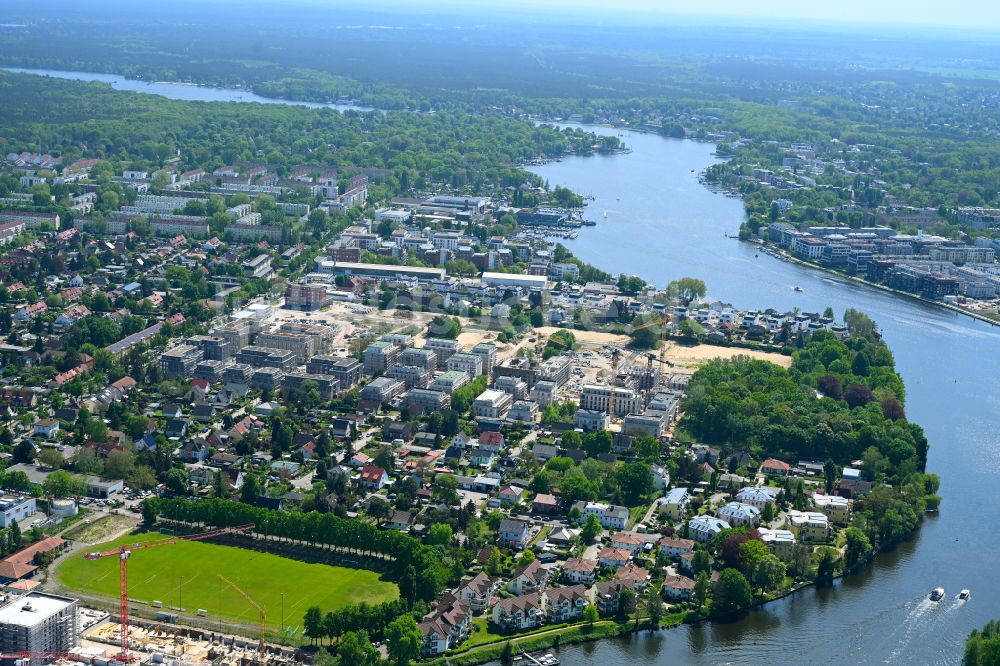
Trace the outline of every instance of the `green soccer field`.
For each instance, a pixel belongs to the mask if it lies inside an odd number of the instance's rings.
[[[256,610],[240,595],[217,577],[222,574],[235,583],[266,610],[268,629],[277,630],[280,626],[283,593],[285,626],[300,627],[305,610],[314,604],[324,611],[363,601],[372,604],[395,599],[399,590],[394,584],[380,580],[378,574],[371,571],[308,563],[244,549],[201,542],[181,542],[135,552],[128,563],[129,598],[141,602],[161,601],[165,610],[170,606],[178,606],[182,595],[184,614],[195,616],[198,608],[206,610],[209,618],[253,624],[259,619]],[[60,564],[57,573],[58,581],[68,589],[115,599],[119,592],[119,559],[113,556],[94,561],[85,560],[82,553],[75,553]],[[87,551],[105,551],[121,544],[160,540],[168,537],[150,532],[139,537],[127,536],[115,541],[90,547]]]

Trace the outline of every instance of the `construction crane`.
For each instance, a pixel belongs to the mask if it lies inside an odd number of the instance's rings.
[[[221,574],[217,574],[220,579],[231,587],[238,593],[252,606],[256,609],[259,615],[259,631],[258,654],[258,664],[265,664],[265,634],[266,612],[264,607],[253,599],[243,590],[234,583]]]
[[[120,578],[120,617],[121,633],[120,640],[121,650],[114,660],[127,663],[133,661],[129,653],[129,624],[127,563],[133,552],[155,547],[174,544],[181,541],[197,541],[223,535],[243,532],[253,529],[256,525],[251,524],[242,526],[225,528],[195,535],[175,537],[152,542],[125,544],[109,551],[88,553],[83,556],[88,560],[97,560],[113,556],[117,556],[119,560]]]
[[[623,352],[618,347],[613,347],[611,351],[611,385],[609,403],[609,423],[614,423],[616,412],[616,399],[617,377],[618,366]]]

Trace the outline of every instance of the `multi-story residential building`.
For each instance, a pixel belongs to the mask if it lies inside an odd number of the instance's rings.
[[[401,381],[386,377],[379,377],[372,381],[361,390],[360,396],[362,400],[382,403],[386,402],[399,395],[405,390],[405,385]]]
[[[850,518],[850,501],[847,497],[834,496],[816,493],[812,497],[813,506],[818,510],[827,516],[832,523],[841,524],[845,524],[849,522]]]
[[[255,340],[255,346],[277,350],[284,350],[292,353],[296,364],[304,363],[319,350],[322,348],[321,339],[317,336],[279,331],[261,332]]]
[[[521,595],[536,592],[541,592],[545,587],[549,578],[549,571],[542,566],[536,559],[531,562],[521,566],[514,570],[506,586],[509,592],[515,595]]]
[[[474,613],[480,613],[490,607],[498,591],[499,581],[491,578],[484,572],[480,572],[475,577],[463,579],[453,593],[456,597],[468,604]]]
[[[580,511],[580,516],[579,523],[584,523],[590,515],[595,515],[599,522],[605,529],[614,530],[620,530],[624,529],[629,516],[627,507],[593,502],[581,502],[574,503],[574,507]]]
[[[760,520],[761,512],[757,507],[739,502],[729,502],[720,508],[717,513],[718,517],[726,521],[732,526],[738,527],[743,526],[756,526]]]
[[[520,400],[513,402],[510,410],[507,415],[507,419],[513,422],[521,422],[531,424],[535,424],[538,418],[539,412],[538,406],[535,402]]]
[[[505,519],[500,524],[497,537],[498,541],[508,547],[519,548],[527,545],[530,535],[530,524],[526,521],[515,519]]]
[[[759,527],[757,530],[761,540],[766,544],[771,553],[780,559],[785,560],[791,559],[796,541],[794,533],[788,530],[774,529],[763,527]]]
[[[70,598],[35,592],[24,595],[11,595],[7,603],[0,608],[0,651],[6,654],[35,653],[26,657],[25,663],[34,666],[52,662],[40,655],[44,653],[69,652],[77,645],[78,621],[78,601]]]
[[[544,619],[544,612],[540,593],[534,592],[528,594],[502,599],[493,606],[493,621],[501,631],[510,632],[531,629],[541,626]]]
[[[768,504],[773,504],[781,492],[779,488],[771,487],[744,487],[736,496],[736,501],[753,506],[762,512]]]
[[[615,402],[615,414],[622,416],[633,413],[640,413],[642,409],[642,399],[633,389],[593,384],[585,384],[581,392],[580,401],[580,409],[610,413],[611,397],[613,393]]]
[[[470,378],[467,373],[459,371],[448,371],[440,375],[432,381],[428,388],[432,390],[450,394],[470,382]]]
[[[515,400],[524,400],[528,394],[528,388],[525,382],[515,377],[509,376],[499,376],[494,380],[493,385],[494,388],[511,394]]]
[[[476,416],[482,418],[503,418],[507,413],[513,403],[513,399],[511,395],[507,393],[493,389],[487,389],[476,398],[473,405]]]
[[[316,374],[327,374],[336,377],[342,389],[347,389],[354,386],[360,381],[363,374],[363,366],[360,362],[353,358],[323,355],[319,355],[310,359],[307,365],[308,372]]]
[[[262,253],[242,263],[244,275],[250,278],[264,278],[269,276],[273,271],[271,264],[271,258],[269,255]]]
[[[284,376],[281,387],[287,391],[302,391],[308,382],[315,383],[319,391],[320,396],[325,400],[331,399],[336,393],[339,387],[339,382],[336,377],[329,375],[304,372],[290,372]]]
[[[208,237],[210,229],[206,220],[197,218],[183,219],[177,216],[172,217],[154,217],[150,219],[150,227],[155,235],[160,236],[168,236],[183,235],[197,237]]]
[[[693,518],[688,521],[688,528],[690,537],[696,541],[701,542],[706,542],[710,541],[720,532],[725,529],[728,529],[732,526],[725,520],[705,515]]]
[[[694,550],[695,541],[691,539],[686,539],[675,537],[663,537],[657,542],[660,552],[668,558],[679,557]]]
[[[403,403],[404,407],[413,411],[417,411],[423,413],[437,411],[442,411],[449,408],[451,403],[451,398],[450,394],[440,391],[421,388],[413,388],[404,394]]]
[[[567,583],[572,584],[591,584],[596,580],[598,564],[597,560],[593,559],[577,558],[568,558],[562,568],[562,580]]]
[[[585,431],[596,431],[608,429],[609,421],[609,417],[606,412],[580,408],[574,413],[573,422],[574,427],[579,428]]]
[[[198,335],[188,338],[187,343],[201,348],[203,360],[227,361],[237,353],[230,340],[224,337],[208,335]]]
[[[555,383],[558,388],[568,381],[572,368],[572,357],[567,354],[562,354],[548,359],[541,364],[538,376],[540,381],[550,381]]]
[[[265,366],[256,368],[251,376],[249,386],[258,390],[274,390],[280,388],[285,376],[285,371],[278,367]]]
[[[223,325],[212,330],[211,335],[217,337],[223,338],[228,341],[233,354],[249,344],[251,335],[255,332],[254,323],[247,319],[231,320]]]
[[[824,542],[829,538],[830,530],[830,520],[825,514],[816,512],[805,512],[789,509],[786,520],[789,528],[797,536],[799,541],[806,542]]]
[[[423,348],[434,351],[437,356],[437,362],[438,368],[445,368],[450,357],[459,351],[458,341],[440,338],[428,338]]]
[[[448,371],[460,371],[464,372],[473,378],[483,374],[481,357],[477,355],[464,353],[455,353],[446,361],[446,367]]]
[[[482,373],[488,376],[492,374],[493,367],[496,363],[497,349],[492,343],[477,343],[469,353],[479,356],[482,361]]]
[[[202,359],[202,351],[200,347],[188,344],[180,344],[162,353],[159,358],[159,366],[162,373],[167,377],[189,377],[193,375],[196,366]]]
[[[629,414],[623,419],[622,431],[625,435],[632,436],[648,436],[657,439],[661,438],[665,434],[666,428],[663,418],[657,415],[645,414]]]
[[[239,384],[248,385],[254,369],[248,365],[239,363],[228,366],[223,372],[222,377],[222,381],[227,384]]]
[[[270,367],[279,369],[287,372],[293,370],[297,364],[295,354],[288,350],[252,345],[243,348],[237,354],[235,360],[239,363],[248,365],[254,368]]]
[[[556,400],[556,393],[558,388],[554,382],[548,381],[539,381],[531,387],[528,397],[535,402],[543,409]]]
[[[667,519],[674,521],[680,520],[687,515],[692,497],[687,488],[679,487],[670,490],[666,496],[660,500],[660,506],[659,510],[661,514],[665,515]]]
[[[286,286],[284,308],[306,311],[318,310],[332,301],[325,284],[302,284],[292,283]]]
[[[591,600],[591,596],[586,586],[579,584],[559,587],[549,587],[542,593],[544,610],[546,619],[549,623],[555,624],[574,621],[582,617],[584,609],[588,606]]]
[[[366,348],[363,354],[363,362],[365,372],[372,375],[386,370],[395,362],[400,352],[399,348],[394,344],[387,341],[380,340],[372,343]]]
[[[418,624],[423,640],[421,651],[422,656],[429,657],[444,654],[447,650],[455,648],[467,639],[471,631],[472,612],[468,605],[460,599],[450,599],[442,602]]]
[[[427,388],[432,376],[430,371],[424,368],[417,366],[411,366],[395,363],[386,371],[385,376],[403,381],[407,389],[416,388]]]
[[[408,347],[402,351],[399,361],[403,364],[409,366],[417,366],[429,371],[435,370],[437,366],[437,355],[433,350],[429,349]]]

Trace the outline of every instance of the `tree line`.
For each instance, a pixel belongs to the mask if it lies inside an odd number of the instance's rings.
[[[349,549],[370,556],[381,556],[393,561],[395,572],[401,576],[411,565],[416,572],[414,594],[416,598],[426,601],[437,598],[444,584],[444,575],[436,552],[410,537],[395,531],[381,530],[363,521],[344,519],[328,513],[294,513],[257,507],[222,499],[189,500],[177,499],[149,498],[143,504],[143,516],[146,524],[152,524],[157,518],[220,528],[254,524],[255,532],[267,539],[289,539],[304,542],[313,546]]]

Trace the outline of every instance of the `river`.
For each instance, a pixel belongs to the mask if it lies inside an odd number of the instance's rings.
[[[371,108],[349,104],[319,103],[263,97],[252,92],[243,90],[169,82],[150,82],[134,79],[129,79],[119,75],[58,70],[13,68],[3,67],[2,70],[11,72],[90,82],[94,81],[107,83],[117,90],[136,92],[161,96],[165,98],[188,101],[219,101],[243,103],[282,104],[314,108],[328,108],[340,111],[371,111]]]
[[[1000,488],[1000,398],[995,379],[1000,376],[1000,329],[964,316],[778,260],[726,236],[736,234],[744,215],[741,202],[704,189],[696,174],[717,160],[709,144],[624,132],[630,153],[609,156],[573,157],[530,169],[550,181],[594,197],[585,214],[599,225],[582,229],[577,239],[563,242],[580,258],[610,272],[636,274],[661,286],[679,276],[704,278],[712,296],[740,307],[821,310],[830,305],[840,317],[849,306],[869,313],[881,327],[908,388],[907,412],[924,427],[931,444],[927,470],[941,475],[941,514],[928,516],[915,539],[883,557],[868,572],[842,580],[829,589],[807,589],[756,610],[732,623],[713,623],[562,648],[560,655],[566,665],[632,666],[636,664],[783,664],[849,662],[864,664],[953,664],[959,662],[965,635],[1000,615],[1000,577],[990,563],[1000,550],[1000,532],[992,521],[1000,517],[997,493]],[[359,108],[271,99],[236,90],[128,80],[120,76],[46,70],[16,70],[62,78],[103,81],[121,89],[186,100],[279,103],[346,110]],[[949,599],[935,608],[925,599],[929,590],[939,585],[946,588]],[[967,604],[956,603],[953,595],[966,586],[974,593]],[[595,132],[619,134],[617,129],[587,127]]]
[[[1000,615],[1000,577],[989,563],[1000,549],[1000,532],[993,522],[999,516],[996,493],[1000,488],[1000,396],[995,379],[1000,375],[1000,330],[949,311],[848,282],[756,252],[755,247],[726,237],[737,232],[744,215],[741,201],[705,190],[696,174],[716,161],[712,145],[625,131],[623,138],[632,152],[613,156],[572,157],[530,169],[550,182],[593,197],[584,216],[598,226],[581,230],[578,239],[563,242],[581,259],[609,272],[636,274],[661,286],[680,276],[705,279],[712,297],[740,307],[821,310],[830,305],[840,317],[850,306],[866,312],[879,323],[908,388],[907,414],[924,427],[931,444],[927,470],[941,475],[941,514],[928,516],[915,539],[878,560],[870,571],[845,579],[829,589],[807,589],[754,611],[733,623],[711,623],[561,649],[562,663],[619,666],[629,664],[827,663],[958,664],[967,633]],[[944,586],[949,598],[935,609],[926,599],[929,589]],[[965,586],[972,590],[971,600],[962,606],[953,597]],[[618,129],[588,128],[600,133],[619,134]]]

